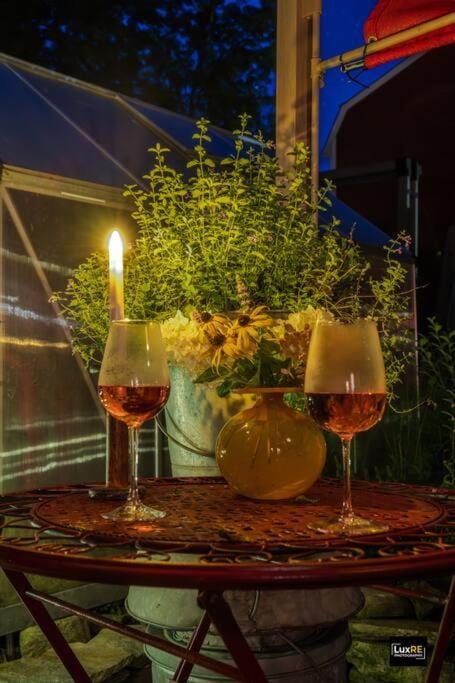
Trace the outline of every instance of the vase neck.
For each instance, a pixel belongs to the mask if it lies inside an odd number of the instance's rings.
[[[256,405],[268,405],[273,404],[282,403],[284,394],[281,392],[266,392],[262,393],[256,393]]]

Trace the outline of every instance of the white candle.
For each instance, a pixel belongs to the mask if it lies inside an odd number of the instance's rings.
[[[124,299],[123,276],[123,244],[122,239],[118,231],[114,230],[111,235],[109,241],[109,292],[110,320],[124,319]]]

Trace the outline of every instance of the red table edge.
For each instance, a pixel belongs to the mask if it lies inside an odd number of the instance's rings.
[[[124,560],[84,557],[76,555],[61,556],[39,551],[30,551],[7,544],[0,546],[0,566],[9,570],[32,573],[72,580],[82,580],[125,585],[213,590],[244,590],[265,589],[274,590],[331,588],[356,585],[360,586],[378,582],[412,578],[433,574],[450,574],[455,572],[455,548],[439,553],[428,553],[399,556],[390,558],[314,563],[281,565],[265,562],[262,567],[258,563],[204,564]]]

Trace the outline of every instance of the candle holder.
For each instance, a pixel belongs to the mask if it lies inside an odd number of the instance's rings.
[[[105,485],[93,487],[89,488],[89,495],[91,498],[102,499],[126,500],[128,491],[129,479],[128,438],[128,430],[126,425],[107,414],[106,417],[106,458]]]
[[[95,487],[90,490],[89,495],[94,498],[111,498],[126,499],[129,485],[128,433],[127,425],[115,419],[111,415],[106,415],[106,464],[105,487],[101,488]],[[124,318],[123,254],[123,242],[119,232],[115,229],[110,236],[108,245],[109,255],[109,304],[110,322]]]
[[[106,486],[115,489],[125,489],[125,495],[129,484],[128,449],[128,427],[123,423],[108,414],[106,422],[106,431],[107,435],[106,446]]]

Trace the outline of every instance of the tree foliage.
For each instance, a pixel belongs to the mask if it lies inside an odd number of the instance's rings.
[[[193,117],[207,115],[218,125],[233,129],[239,112],[249,111],[270,137],[272,133],[275,0],[111,0],[69,2],[69,0],[31,0],[21,3],[0,0],[2,20],[0,24],[1,51],[83,80],[116,90]]]

